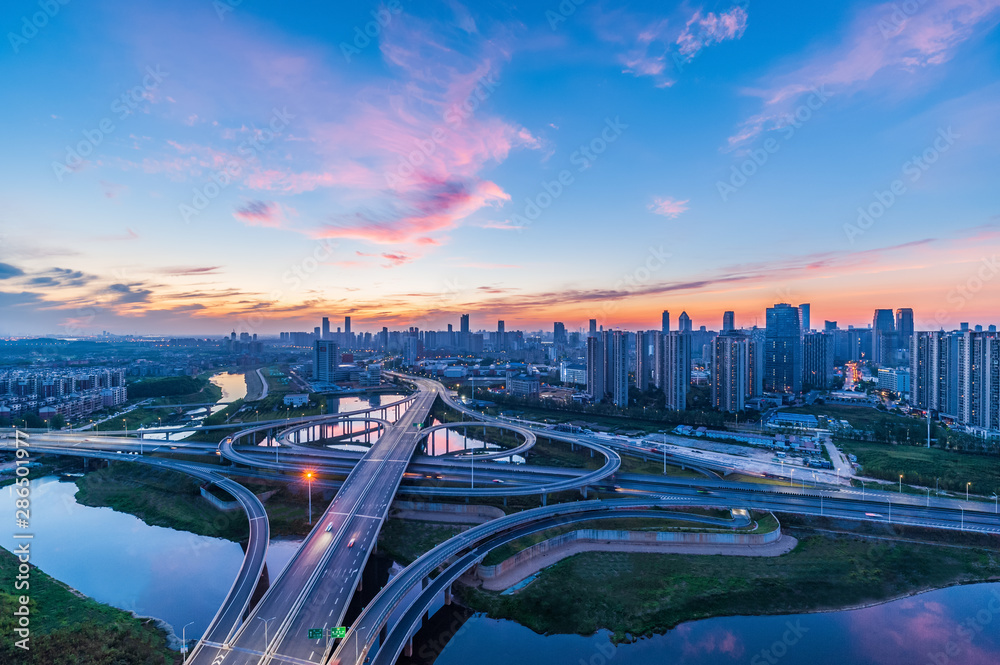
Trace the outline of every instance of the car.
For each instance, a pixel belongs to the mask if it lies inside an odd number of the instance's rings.
[[[713,492],[707,489],[701,488],[697,490],[698,494],[705,495],[711,495],[714,493]]]
[[[330,532],[332,530],[333,526],[333,522],[330,522],[327,526],[325,530],[326,532]]]
[[[350,548],[354,546],[356,538],[352,537],[348,543],[347,547],[348,546]]]
[[[504,481],[500,479],[493,479],[492,482],[495,483],[504,483]]]

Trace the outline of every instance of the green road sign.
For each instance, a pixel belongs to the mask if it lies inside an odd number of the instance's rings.
[[[313,639],[321,639],[323,636],[324,630],[320,628],[312,628],[308,630],[308,639],[312,640]]]
[[[344,626],[339,627],[331,628],[331,637],[335,639],[341,639],[346,638],[347,634],[348,628]]]

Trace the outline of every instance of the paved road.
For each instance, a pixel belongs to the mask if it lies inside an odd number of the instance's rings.
[[[435,384],[424,382],[412,405],[379,439],[358,463],[295,556],[249,616],[241,629],[228,644],[205,642],[191,663],[218,665],[265,663],[297,665],[320,662],[326,647],[324,640],[308,639],[308,629],[336,627],[342,620],[378,535],[379,530],[416,446],[419,430],[414,426],[426,419],[439,390]]]

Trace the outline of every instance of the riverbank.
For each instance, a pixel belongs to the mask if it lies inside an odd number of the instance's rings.
[[[0,547],[0,632],[5,636],[0,642],[0,662],[39,665],[71,662],[75,665],[103,665],[111,663],[125,665],[179,665],[181,656],[167,648],[167,635],[153,619],[137,618],[129,613],[97,602],[47,575],[36,567],[31,569],[29,590],[14,593],[19,562],[13,554]],[[14,646],[14,630],[16,622],[13,612],[19,606],[17,596],[26,593],[31,597],[30,652]]]
[[[923,543],[872,540],[862,536],[821,532],[800,528],[790,530],[799,543],[790,553],[774,558],[742,558],[736,565],[729,557],[664,554],[592,552],[577,554],[543,570],[537,579],[518,593],[506,596],[472,587],[461,587],[456,591],[465,604],[494,618],[510,619],[542,634],[563,633],[589,635],[602,628],[612,631],[615,640],[662,633],[682,622],[718,616],[786,614],[832,610],[878,603],[919,592],[959,584],[1000,580],[1000,557],[995,550],[971,546],[966,549]]]

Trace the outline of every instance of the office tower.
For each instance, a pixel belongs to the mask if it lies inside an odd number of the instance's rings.
[[[733,311],[724,311],[721,332],[723,334],[729,333],[735,331],[735,316]]]
[[[313,369],[312,378],[318,381],[333,382],[339,365],[340,357],[340,352],[338,346],[331,341],[318,339],[313,342]]]
[[[803,388],[807,390],[812,389],[824,390],[831,387],[834,376],[834,339],[831,334],[818,332],[807,332],[803,338]]]
[[[350,335],[352,331],[351,328],[351,316],[345,316],[345,320],[344,331],[346,335]]]
[[[678,330],[683,333],[688,333],[692,332],[692,322],[690,318],[684,310],[678,318]]]
[[[802,345],[800,309],[785,303],[780,303],[766,309],[765,362],[765,373],[764,390],[772,392],[786,392],[797,393],[801,392],[802,371]]]
[[[388,328],[384,326],[381,332],[380,347],[382,351],[388,350],[388,345],[389,337]]]
[[[460,320],[460,332],[464,334],[470,333],[470,314],[462,314]]]
[[[711,385],[711,398],[713,407],[726,412],[738,412],[744,410],[749,371],[749,340],[746,336],[738,334],[723,334],[716,337],[711,344],[711,360],[712,364]]]
[[[799,305],[801,324],[801,329],[804,334],[811,329],[810,311],[811,307],[809,303],[804,303]]]
[[[592,338],[597,336],[597,319],[589,319],[589,329],[588,338]]]
[[[906,349],[910,349],[910,339],[914,331],[914,320],[912,308],[897,308],[895,314],[895,324],[897,339],[897,348]]]
[[[659,369],[661,376],[660,382],[665,395],[665,408],[673,410],[686,410],[686,398],[691,376],[691,335],[679,331],[675,331],[661,336],[662,354],[661,352],[662,365]]]
[[[658,331],[638,331],[636,335],[636,384],[639,389],[645,391],[655,384],[656,364],[657,353],[656,348],[662,334]]]
[[[826,320],[824,323],[824,331],[831,332],[837,330],[837,322],[833,321]]]
[[[664,334],[670,332],[670,315],[669,311],[665,310],[662,312],[661,323],[661,333]]]
[[[560,322],[555,322],[553,332],[553,342],[557,345],[566,345],[567,341],[566,329],[564,323]]]
[[[319,327],[315,327],[313,332],[314,338],[319,339],[321,338],[321,328]]]
[[[330,339],[330,322],[328,317],[322,317],[322,334],[321,339],[327,340]]]
[[[891,309],[876,309],[873,317],[872,336],[872,361],[878,365],[890,365],[895,363],[895,318]]]
[[[961,322],[960,325],[960,331],[963,332],[968,332],[969,330],[969,323],[967,322]]]

